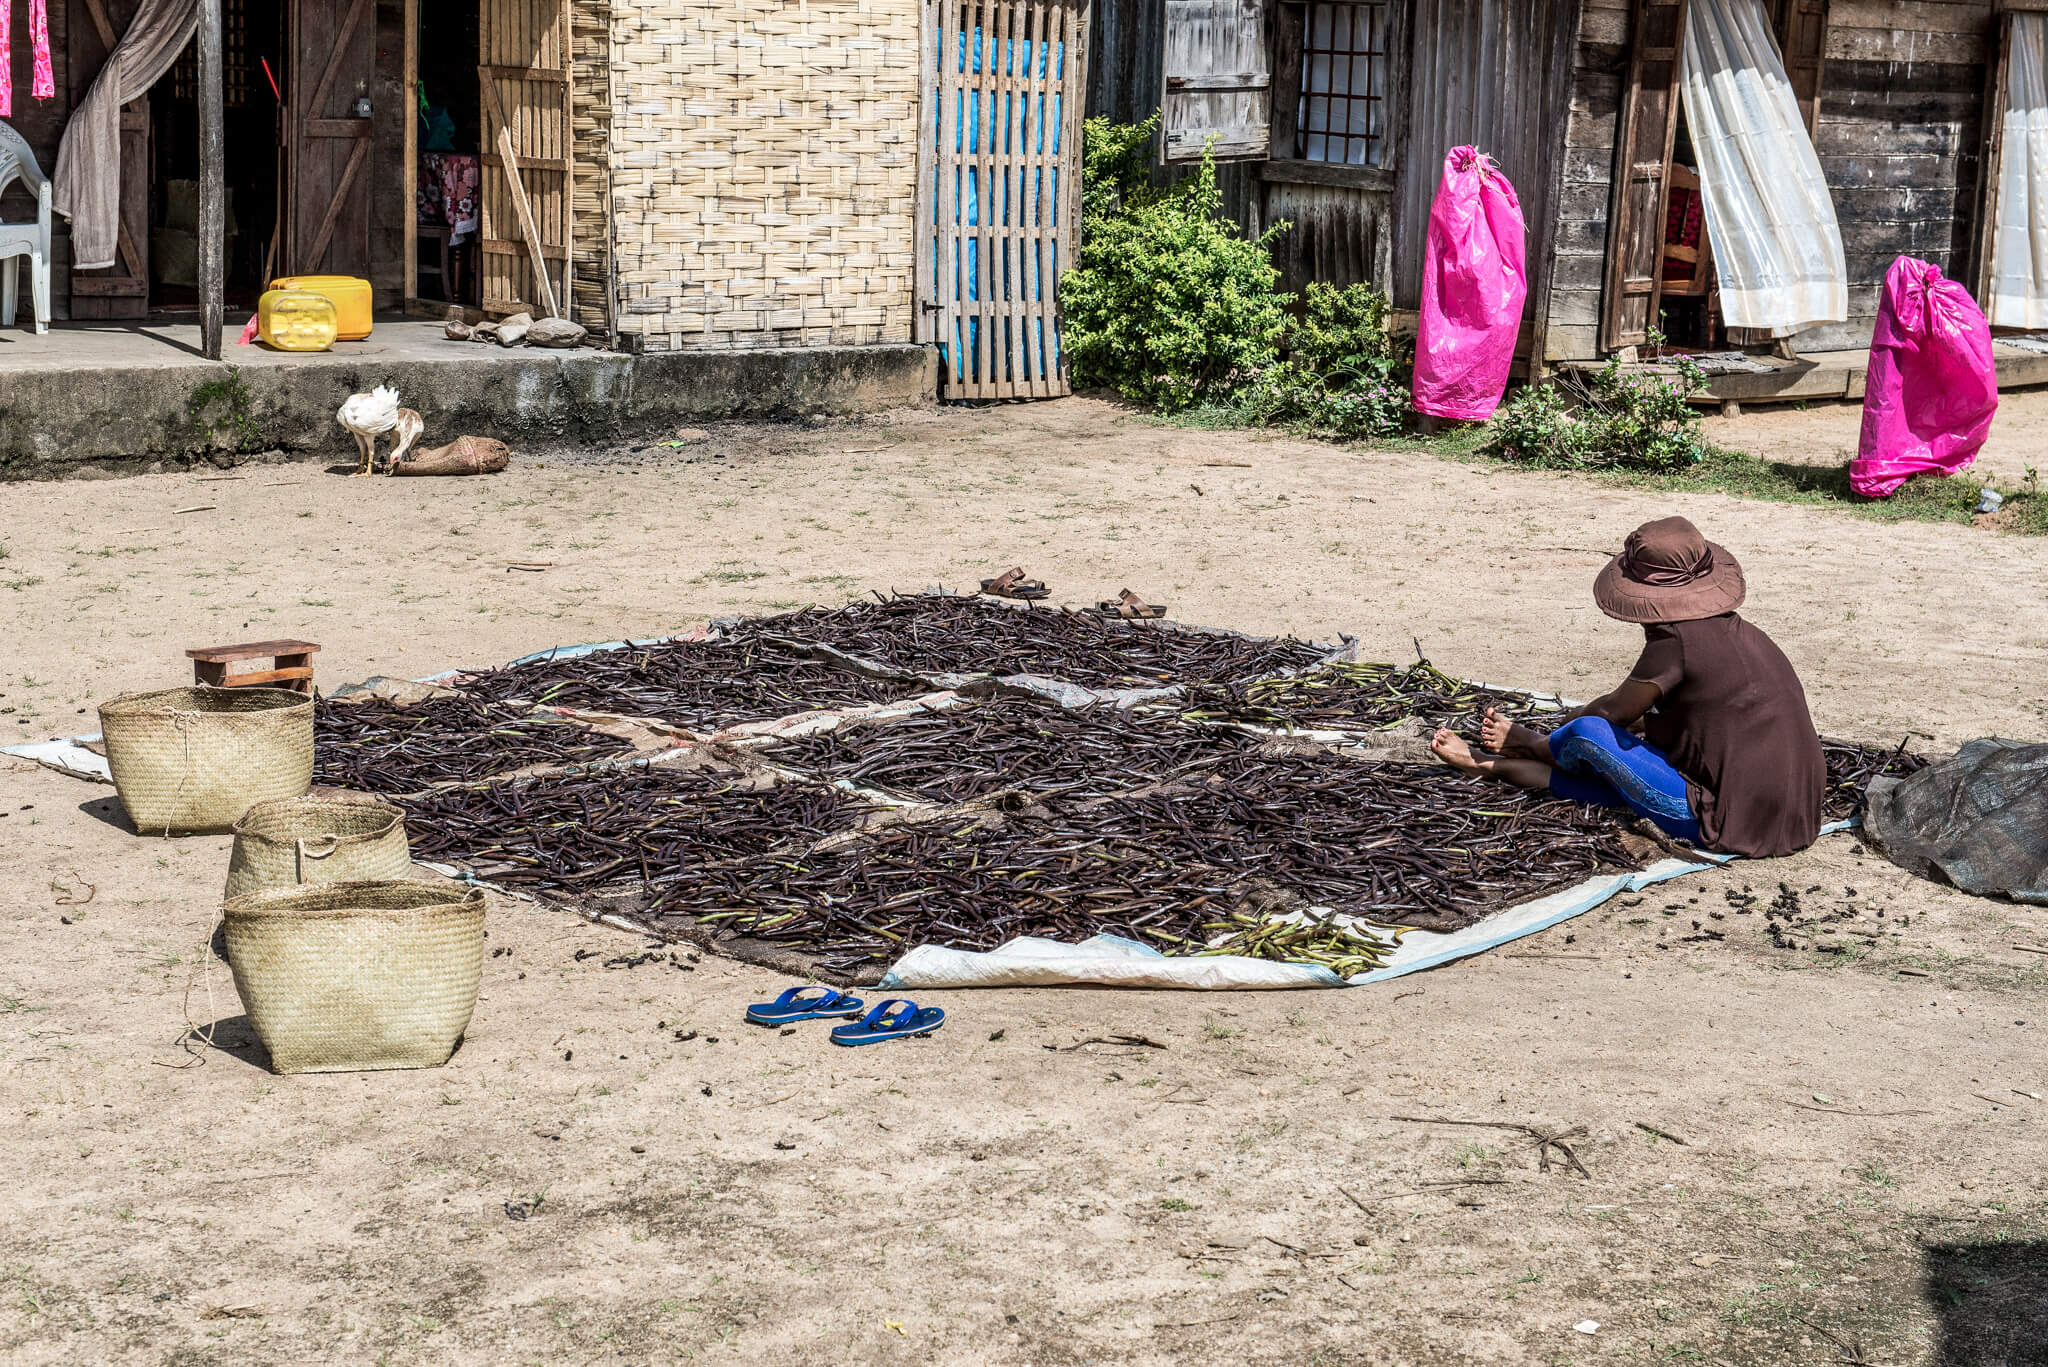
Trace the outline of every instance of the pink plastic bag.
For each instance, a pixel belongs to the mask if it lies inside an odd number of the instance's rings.
[[[1998,402],[1995,368],[1986,318],[1968,292],[1927,261],[1900,255],[1888,270],[1870,354],[1858,455],[1850,467],[1851,489],[1865,497],[1889,497],[1914,474],[1952,474],[1971,465],[1988,434]]]
[[[1459,146],[1449,152],[1429,220],[1412,391],[1416,411],[1449,419],[1482,420],[1492,415],[1505,389],[1527,293],[1525,224],[1516,194],[1508,180],[1473,146]]]

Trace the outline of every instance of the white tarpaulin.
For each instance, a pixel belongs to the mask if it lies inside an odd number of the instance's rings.
[[[1719,280],[1721,309],[1727,326],[1786,336],[1816,324],[1847,319],[1846,265],[1840,232],[1827,185],[1760,0],[1691,0],[1682,52],[1684,113],[1697,160],[1706,227]]]
[[[1998,183],[1992,188],[1995,222],[1987,316],[1993,326],[2033,328],[2048,326],[2048,14],[2014,12],[2009,15],[2010,27]]]

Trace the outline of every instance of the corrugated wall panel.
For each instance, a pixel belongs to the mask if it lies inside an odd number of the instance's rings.
[[[1531,234],[1529,260],[1533,265],[1545,257],[1552,202],[1554,143],[1569,107],[1579,5],[1570,0],[1414,0],[1407,131],[1403,148],[1394,243],[1394,296],[1398,307],[1411,308],[1418,304],[1429,209],[1448,149],[1469,142],[1495,158],[1517,190]]]

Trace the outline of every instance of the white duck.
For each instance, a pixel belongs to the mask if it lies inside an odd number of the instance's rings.
[[[372,392],[352,395],[337,412],[337,420],[357,441],[361,462],[354,474],[357,478],[373,473],[375,461],[375,438],[396,430],[397,442],[390,453],[386,466],[387,473],[423,432],[423,421],[415,410],[399,407],[397,390],[387,385],[378,385]]]

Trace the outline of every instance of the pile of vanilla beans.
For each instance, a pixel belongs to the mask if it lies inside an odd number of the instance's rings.
[[[572,765],[611,758],[632,750],[630,742],[565,719],[533,715],[525,708],[443,695],[404,705],[379,697],[316,700],[314,718],[314,783],[388,795],[413,793],[443,784],[471,782],[539,765]]]
[[[914,595],[724,624],[720,636],[550,657],[457,679],[461,696],[413,704],[321,704],[319,780],[403,794],[416,856],[456,862],[494,883],[581,904],[600,893],[657,928],[714,932],[801,950],[826,971],[866,970],[922,943],[986,950],[1021,934],[1074,940],[1111,932],[1178,953],[1201,953],[1221,927],[1261,924],[1275,911],[1325,909],[1388,925],[1455,930],[1497,908],[1633,863],[1612,814],[1424,765],[1374,764],[1241,730],[1370,732],[1416,720],[1472,732],[1490,705],[1542,728],[1544,711],[1525,695],[1460,682],[1427,665],[1317,665],[1323,651],[1301,642],[1193,632],[946,595]],[[1096,688],[1184,688],[1146,711],[1062,707],[1014,691],[958,700],[885,721],[855,720],[748,752],[721,749],[708,767],[613,768],[480,782],[530,765],[570,765],[624,754],[628,743],[559,718],[528,715],[534,704],[637,717],[704,731],[811,710],[901,701],[959,674],[1031,674]],[[1917,756],[1827,742],[1829,817],[1854,814],[1872,777],[1920,768]],[[1332,950],[1348,966],[1373,963],[1376,949],[1347,942]],[[874,817],[876,802],[931,804],[905,819]]]
[[[494,700],[513,699],[589,712],[658,720],[702,731],[788,716],[805,711],[888,702],[930,691],[915,681],[872,678],[819,661],[777,643],[712,640],[678,640],[598,650],[571,656],[549,656],[497,670],[478,671],[459,678],[454,685],[472,697]]]
[[[1265,639],[1098,617],[1057,608],[1008,606],[980,598],[933,593],[893,596],[831,609],[816,607],[765,618],[744,619],[724,630],[736,642],[787,641],[826,646],[854,657],[917,674],[1033,675],[1094,688],[1151,688],[1188,683],[1247,680],[1309,665],[1324,657],[1324,649],[1292,638]]]
[[[766,754],[771,761],[804,773],[937,803],[961,801],[1008,789],[1039,795],[1103,795],[1178,776],[1247,746],[1252,740],[1242,732],[1178,724],[1167,718],[1134,719],[1129,712],[1108,705],[1069,709],[1033,698],[999,697],[927,711],[879,723],[849,725],[777,744]]]

